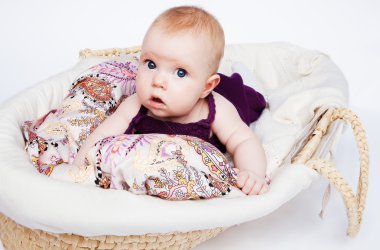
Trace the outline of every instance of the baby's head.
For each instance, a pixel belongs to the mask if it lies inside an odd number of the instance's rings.
[[[146,34],[142,45],[139,70],[137,77],[137,93],[144,106],[151,110],[155,109],[154,104],[157,110],[156,115],[161,116],[181,116],[190,111],[195,106],[199,99],[207,96],[219,82],[220,79],[216,72],[224,52],[224,33],[222,28],[218,21],[211,15],[198,7],[184,6],[172,8],[164,12],[156,18],[149,28]],[[163,112],[164,106],[167,111]]]
[[[210,62],[209,63],[214,74],[217,71],[220,61],[223,56],[224,52],[225,41],[223,29],[215,17],[204,10],[200,8],[192,6],[182,6],[176,7],[167,10],[158,16],[151,25],[147,33],[147,35],[154,29],[158,28],[163,30],[168,35],[185,34],[189,34],[193,36],[197,39],[204,39],[204,46],[208,48],[208,54],[204,56],[209,58]]]

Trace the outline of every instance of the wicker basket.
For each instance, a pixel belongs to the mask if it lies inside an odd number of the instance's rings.
[[[347,109],[337,109],[331,108],[324,114],[318,122],[317,126],[302,148],[292,160],[293,163],[300,163],[305,164],[316,171],[327,179],[341,194],[347,209],[348,223],[347,235],[353,238],[359,230],[365,205],[366,194],[368,189],[368,147],[364,130],[356,115],[351,111]],[[224,231],[226,228],[218,228],[187,232],[176,232],[161,234],[129,235],[130,236],[107,236],[85,237],[79,235],[67,234],[58,234],[50,233],[39,230],[33,230],[20,225],[10,219],[5,214],[0,214],[0,237],[4,245],[5,249],[11,250],[32,249],[189,249],[194,247],[200,243],[209,239]],[[358,184],[357,195],[352,189],[331,162],[326,159],[315,158],[315,151],[321,146],[321,142],[329,127],[338,120],[343,120],[349,123],[353,129],[359,150],[360,162],[360,173]],[[81,57],[98,56],[120,56],[118,55],[139,51],[139,48],[131,49],[114,49],[97,51],[85,50],[80,52]]]

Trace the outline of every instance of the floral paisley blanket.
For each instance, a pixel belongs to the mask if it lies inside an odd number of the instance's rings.
[[[96,185],[100,187],[127,190],[136,194],[146,194],[170,200],[206,199],[223,196],[231,192],[232,187],[236,187],[236,175],[230,162],[219,150],[212,145],[200,139],[193,137],[177,135],[151,134],[140,135],[134,134],[125,134],[106,138],[96,144],[87,155],[90,169],[96,169]]]
[[[122,59],[106,61],[91,67],[80,75],[73,83],[65,99],[59,108],[52,110],[42,117],[34,121],[26,121],[23,126],[27,152],[36,169],[41,173],[53,178],[72,182],[93,185],[104,188],[121,189],[137,194],[146,194],[171,200],[205,199],[227,195],[236,185],[236,177],[231,164],[215,147],[197,138],[182,136],[172,136],[159,134],[147,135],[123,135],[106,138],[95,145],[89,153],[87,158],[91,165],[81,168],[71,165],[76,154],[81,145],[92,131],[113,112],[122,100],[135,92],[135,79],[137,71],[139,53],[134,53]]]
[[[84,72],[74,81],[65,98],[59,108],[52,110],[42,117],[34,121],[26,121],[23,126],[24,134],[26,141],[26,149],[34,165],[39,172],[49,176],[52,174],[55,167],[62,163],[72,163],[75,156],[81,145],[92,131],[113,112],[122,100],[135,92],[135,79],[137,71],[138,59],[138,54],[131,54],[127,59],[121,60],[107,61],[93,66]]]

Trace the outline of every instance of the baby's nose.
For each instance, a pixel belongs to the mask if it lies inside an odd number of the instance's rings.
[[[158,75],[153,79],[152,84],[152,86],[156,88],[161,88],[165,90],[166,90],[166,86],[167,86],[166,82],[163,76],[162,75]]]

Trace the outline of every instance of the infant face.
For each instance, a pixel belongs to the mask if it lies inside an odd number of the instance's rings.
[[[212,74],[210,64],[210,42],[205,39],[205,36],[195,34],[191,32],[178,32],[173,34],[169,34],[159,27],[154,27],[148,31],[143,43],[137,80],[137,94],[142,104],[152,112],[154,116],[170,119],[187,115],[199,100],[205,88],[206,83],[208,79]]]

